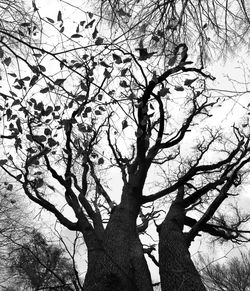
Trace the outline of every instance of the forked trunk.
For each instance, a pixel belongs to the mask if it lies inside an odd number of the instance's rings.
[[[92,262],[89,262],[89,267],[85,278],[84,289],[86,291],[110,291],[114,290],[125,291],[152,291],[152,284],[149,270],[143,253],[143,249],[136,230],[136,220],[139,209],[139,205],[133,197],[132,195],[126,194],[120,205],[117,206],[110,218],[109,222],[105,231],[103,240],[100,250],[88,250],[89,252],[89,258],[92,257]],[[90,252],[94,252],[94,256],[90,254]]]
[[[192,261],[190,255],[183,231],[184,210],[178,202],[174,202],[171,207],[160,229],[159,240],[159,256],[160,274],[162,291],[207,291],[202,282],[201,278]]]

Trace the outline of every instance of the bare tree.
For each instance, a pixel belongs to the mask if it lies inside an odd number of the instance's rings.
[[[249,252],[243,252],[241,251],[239,256],[234,257],[226,260],[226,262],[222,264],[220,263],[214,263],[212,262],[208,263],[209,260],[203,260],[202,276],[205,284],[208,290],[221,291],[247,291],[250,287],[250,276],[249,278],[250,270],[250,256]]]
[[[12,277],[12,287],[18,286],[19,291],[20,290],[80,290],[80,282],[77,273],[72,264],[70,258],[66,257],[65,253],[62,248],[55,244],[49,243],[41,233],[34,229],[31,232],[27,233],[25,239],[14,243],[12,247],[9,248],[9,262],[6,267]]]
[[[248,219],[243,219],[239,212],[239,223],[219,219],[218,208],[236,194],[249,172],[250,151],[248,125],[234,124],[225,132],[219,127],[208,127],[213,111],[223,106],[224,100],[210,94],[207,87],[215,79],[201,66],[193,65],[192,59],[188,57],[188,46],[183,43],[176,45],[167,65],[163,65],[157,54],[149,53],[143,45],[137,49],[129,45],[129,41],[111,40],[98,30],[93,13],[89,12],[77,23],[74,32],[60,9],[55,19],[39,16],[44,26],[43,44],[36,45],[35,41],[28,42],[17,33],[12,34],[0,28],[0,33],[23,45],[29,53],[28,59],[10,46],[3,38],[0,43],[10,58],[10,63],[2,62],[3,67],[9,73],[5,76],[8,86],[0,94],[2,101],[0,108],[4,125],[1,137],[3,149],[0,167],[22,187],[24,195],[43,209],[53,214],[59,223],[71,230],[81,233],[87,249],[88,268],[83,286],[83,290],[153,290],[153,285],[146,259],[147,255],[159,268],[162,290],[206,290],[189,254],[189,246],[202,231],[225,240],[249,241],[249,232],[243,228]],[[122,189],[110,191],[109,174],[115,167],[119,170]],[[158,232],[159,244],[145,242],[144,237],[154,225]],[[46,27],[55,28],[54,38],[46,39]],[[154,250],[159,250],[159,262],[154,255]],[[161,214],[161,224],[156,223]]]
[[[25,204],[21,202],[20,196],[16,193],[13,193],[13,183],[9,182],[3,174],[1,178],[0,191],[0,275],[0,286],[2,287],[8,281],[9,277],[6,271],[6,266],[8,262],[8,248],[12,243],[14,241],[18,241],[22,239],[26,235],[28,230],[30,229],[31,225],[26,218],[28,212],[25,213]]]

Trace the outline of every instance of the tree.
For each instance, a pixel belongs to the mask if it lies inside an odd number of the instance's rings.
[[[79,279],[77,276],[77,271],[74,272],[74,268],[60,247],[54,244],[49,244],[43,235],[34,229],[30,234],[30,239],[26,238],[24,243],[20,243],[11,248],[9,255],[10,256],[8,269],[10,273],[15,279],[14,286],[18,284],[20,290],[79,290]]]
[[[14,241],[20,241],[27,233],[31,226],[27,219],[28,212],[24,210],[26,205],[21,201],[20,197],[17,193],[13,193],[13,184],[6,179],[6,176],[2,175],[0,185],[0,248],[0,276],[1,278],[0,283],[0,287],[3,287],[9,279],[9,277],[6,271],[6,267],[8,259],[8,248],[12,243]]]
[[[222,263],[209,263],[203,260],[204,267],[203,265],[202,273],[203,279],[208,290],[221,291],[239,291],[248,290],[250,287],[250,280],[249,276],[250,270],[250,259],[249,252],[240,252],[240,256],[236,256],[227,260],[226,263],[220,264]]]
[[[87,249],[88,267],[83,286],[83,290],[153,290],[152,281],[145,255],[148,255],[159,268],[162,290],[206,290],[188,252],[190,244],[202,231],[225,240],[249,241],[248,232],[242,228],[248,219],[238,212],[236,216],[228,220],[218,215],[218,208],[237,193],[239,187],[247,176],[250,158],[248,125],[235,123],[223,133],[223,128],[208,126],[214,111],[219,109],[227,98],[220,98],[210,93],[209,88],[214,78],[199,65],[194,65],[188,54],[189,47],[184,42],[176,45],[167,63],[161,61],[162,53],[158,55],[148,51],[143,44],[137,49],[126,40],[109,40],[107,31],[102,31],[92,12],[87,12],[73,30],[60,9],[55,18],[41,17],[38,6],[32,5],[44,26],[39,37],[41,41],[38,46],[36,37],[27,42],[19,32],[11,34],[4,30],[0,32],[25,47],[28,55],[18,53],[2,38],[0,42],[3,51],[2,64],[7,73],[3,78],[7,85],[0,94],[3,101],[0,108],[4,122],[3,132],[1,136],[4,150],[0,162],[1,168],[21,186],[25,195],[32,201],[55,216],[58,222],[70,230],[81,232]],[[107,174],[115,168],[119,168],[122,189],[120,194],[116,187],[112,194]],[[159,236],[159,245],[145,240],[145,236],[155,223]],[[159,250],[159,263],[154,256],[154,250]],[[160,214],[162,221],[159,226],[156,221]],[[56,28],[53,37],[51,28]]]
[[[228,52],[235,54],[241,47],[247,44],[249,29],[249,16],[250,8],[247,1],[237,0],[236,1],[228,0],[221,2],[214,0],[207,2],[203,2],[199,0],[193,1],[188,0],[184,1],[175,0],[171,1],[158,0],[153,2],[147,0],[141,1],[133,0],[129,1],[106,0],[96,3],[100,10],[100,15],[104,22],[108,22],[114,28],[113,35],[119,27],[119,31],[123,31],[125,38],[131,40],[141,40],[149,50],[156,50],[158,55],[163,55],[167,62],[171,59],[172,53],[176,46],[181,43],[186,43],[190,48],[189,53],[193,53],[197,61],[203,64],[207,61],[213,61],[219,57],[225,58]]]

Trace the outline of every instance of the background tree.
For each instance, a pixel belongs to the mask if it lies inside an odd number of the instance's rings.
[[[240,251],[240,256],[236,256],[229,259],[228,258],[224,264],[220,263],[212,262],[208,263],[208,260],[202,260],[203,263],[202,274],[203,279],[208,290],[221,291],[231,291],[235,290],[240,291],[248,290],[250,287],[250,280],[249,276],[250,270],[250,256],[249,252],[244,252]]]
[[[27,41],[34,37],[38,34],[39,28],[39,23],[38,18],[34,17],[34,13],[30,10],[29,10],[27,5],[25,5],[25,1],[21,0],[0,0],[0,17],[1,15],[0,25],[1,29],[9,33],[19,34],[21,38],[22,37]],[[25,49],[20,42],[16,42],[13,38],[9,38],[6,34],[5,37],[5,42],[6,42],[17,51],[18,50]],[[3,52],[1,49],[0,53],[2,56]],[[8,64],[8,59],[6,61]],[[24,51],[21,52],[24,53]]]
[[[176,45],[166,64],[161,61],[163,54],[157,55],[147,50],[142,43],[138,50],[129,39],[109,40],[107,31],[101,32],[98,21],[89,10],[76,25],[74,32],[60,9],[53,18],[40,15],[38,6],[32,5],[43,26],[40,37],[42,42],[37,45],[37,39],[32,37],[28,43],[18,32],[12,33],[0,29],[0,33],[25,47],[25,56],[11,47],[4,38],[0,39],[0,44],[3,50],[2,65],[7,74],[2,77],[6,84],[1,93],[2,132],[1,136],[3,149],[0,164],[1,168],[23,189],[23,193],[32,201],[55,216],[59,223],[71,230],[81,233],[87,248],[88,268],[83,286],[84,290],[153,290],[152,281],[145,255],[149,256],[159,268],[162,290],[206,290],[189,254],[189,245],[202,231],[226,240],[249,241],[248,231],[243,228],[248,219],[239,213],[232,220],[220,219],[218,208],[236,194],[240,186],[248,174],[250,155],[248,126],[235,121],[225,132],[221,127],[212,126],[212,114],[221,108],[227,97],[220,98],[210,93],[208,89],[214,79],[201,65],[194,65],[188,54],[188,46],[183,43]],[[119,184],[110,192],[109,173],[114,173],[114,167],[119,168]],[[153,226],[158,232],[159,245],[155,247],[155,241],[146,241],[145,237]],[[159,254],[159,263],[153,256],[155,249]],[[52,32],[55,28],[53,37],[47,38]],[[161,224],[156,224],[160,214]]]
[[[9,249],[9,261],[8,268],[9,272],[14,278],[14,291],[17,285],[19,290],[80,290],[80,282],[77,273],[69,259],[65,255],[64,251],[57,245],[48,243],[43,235],[34,229],[29,235],[29,240],[26,236],[24,243],[19,242]]]
[[[1,176],[0,191],[0,278],[0,288],[10,279],[6,271],[6,267],[8,262],[8,247],[15,241],[20,241],[27,233],[31,226],[29,222],[26,218],[29,213],[24,211],[26,205],[21,201],[20,197],[17,193],[13,193],[13,183],[9,182],[4,175]]]

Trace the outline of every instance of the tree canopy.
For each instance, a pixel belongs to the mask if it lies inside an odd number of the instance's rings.
[[[226,0],[221,6],[225,21],[221,23],[214,14],[219,3],[211,0],[211,6],[205,6],[198,0],[196,7],[192,1],[145,1],[103,2],[98,16],[98,7],[82,10],[78,7],[70,13],[73,5],[61,0],[62,7],[54,12],[54,16],[43,15],[38,2],[33,1],[30,10],[31,20],[19,23],[20,29],[11,30],[0,27],[0,53],[3,86],[0,93],[1,131],[2,149],[0,159],[0,166],[11,179],[10,187],[21,187],[23,194],[43,209],[53,214],[58,222],[70,230],[80,232],[87,247],[88,268],[83,286],[84,290],[154,290],[146,255],[159,267],[162,290],[206,290],[189,254],[189,246],[200,233],[205,232],[213,236],[236,242],[249,242],[249,231],[243,228],[249,218],[236,208],[231,218],[217,211],[240,192],[240,187],[249,174],[250,149],[249,125],[235,120],[225,129],[218,125],[220,118],[214,126],[214,113],[221,113],[228,99],[232,103],[232,96],[214,94],[211,90],[215,78],[206,69],[202,50],[195,56],[196,41],[208,48],[205,43],[201,43],[206,28],[226,45],[228,36],[237,42],[233,34],[238,29],[240,21],[248,19],[246,7],[238,2],[233,6]],[[156,237],[149,238],[153,228],[158,231]],[[243,23],[241,34],[248,32]],[[137,23],[142,18],[143,30]],[[187,35],[194,29],[194,37]],[[111,18],[115,26],[108,25]],[[157,250],[159,261],[154,255]]]

